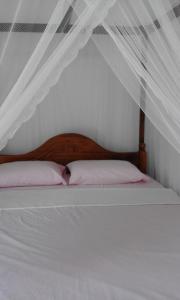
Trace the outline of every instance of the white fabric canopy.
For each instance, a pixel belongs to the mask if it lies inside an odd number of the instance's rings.
[[[9,82],[6,88],[2,90],[0,102],[0,148],[2,149],[22,124],[32,116],[37,106],[47,95],[51,87],[57,83],[63,71],[75,58],[81,49],[91,37],[109,65],[135,101],[143,110],[156,127],[174,147],[180,153],[180,103],[179,99],[180,89],[179,82],[180,78],[180,26],[178,17],[180,13],[180,1],[165,0],[140,0],[136,1],[130,0],[59,0],[36,1],[20,0],[15,2],[0,0],[1,13],[0,22],[10,23],[8,31],[1,34],[2,45],[0,49],[0,61],[1,67],[0,76]],[[47,24],[44,31],[42,30],[40,38],[35,37],[31,44],[27,59],[24,63],[24,68],[20,70],[15,70],[8,68],[8,55],[11,50],[11,46],[16,43],[17,27],[24,22],[34,25],[38,23]],[[121,67],[122,59],[131,72],[133,81],[127,81],[126,74]],[[137,89],[138,84],[147,91],[145,99],[140,98]],[[107,46],[101,38],[102,34],[108,34],[113,42]],[[57,41],[53,43],[57,29],[61,32]],[[100,23],[99,31],[92,32]],[[23,50],[23,45],[16,44],[19,48]],[[16,73],[11,81],[11,75],[14,71]]]

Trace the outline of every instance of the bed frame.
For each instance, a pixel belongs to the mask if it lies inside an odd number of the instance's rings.
[[[142,172],[146,173],[147,162],[146,161],[147,154],[146,153],[144,141],[144,114],[141,110],[140,115],[140,122],[139,145],[139,151],[135,152],[113,152],[105,149],[96,143],[91,139],[85,136],[78,134],[71,133],[61,134],[53,137],[36,149],[30,152],[25,154],[15,155],[0,155],[0,164],[9,162],[29,160],[44,160],[53,161],[62,164],[66,164],[73,161],[78,160],[104,160],[111,159],[122,160],[126,160],[132,163],[138,167]]]

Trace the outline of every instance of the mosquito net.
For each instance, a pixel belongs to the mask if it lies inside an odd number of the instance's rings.
[[[0,83],[1,87],[0,100],[0,148],[2,149],[22,124],[32,116],[38,104],[45,98],[52,87],[59,82],[62,73],[69,64],[75,59],[79,52],[91,38],[106,61],[133,99],[142,109],[154,125],[176,150],[180,153],[180,102],[179,98],[180,92],[180,26],[179,22],[180,10],[180,0],[50,0],[13,0],[0,0]],[[10,64],[9,57],[15,49],[23,53],[22,62],[19,67],[13,68],[13,64]],[[27,32],[38,32],[32,39],[28,39]],[[126,67],[129,72],[122,72],[122,65]],[[140,97],[137,86],[141,86],[142,92]],[[107,44],[104,39],[108,36],[111,42]],[[127,78],[127,74],[131,74],[132,81]]]

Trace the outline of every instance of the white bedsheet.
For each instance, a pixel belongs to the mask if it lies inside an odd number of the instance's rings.
[[[127,194],[125,190],[133,189],[140,190],[146,189],[146,197],[142,197],[144,202],[146,198],[146,204],[149,200],[149,196],[148,190],[151,189],[163,188],[161,184],[149,177],[149,181],[145,183],[119,184],[120,185],[92,185],[88,186],[84,185],[65,186],[62,185],[45,187],[28,187],[6,188],[0,188],[0,208],[14,208],[50,206],[77,205],[86,205],[90,204],[99,205],[104,204],[102,205],[108,204],[111,198],[110,204],[128,204],[135,203],[134,199]],[[119,189],[125,191],[125,195],[120,197],[119,196]],[[157,198],[160,204],[164,201],[164,197],[162,196]],[[140,199],[137,194],[137,203],[139,203]],[[154,199],[151,195],[150,199]],[[154,201],[157,203],[157,200]]]
[[[1,190],[0,195],[1,206],[0,215],[0,300],[83,300],[167,300],[175,300],[180,299],[180,201],[174,192],[161,188],[133,189],[123,188],[125,189],[112,188],[60,189],[54,188],[52,189],[41,189]],[[51,205],[55,207],[47,207]]]

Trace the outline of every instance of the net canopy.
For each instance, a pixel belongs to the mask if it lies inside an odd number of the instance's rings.
[[[1,87],[0,98],[0,150],[4,147],[24,122],[31,118],[40,102],[44,100],[52,87],[59,82],[62,73],[78,55],[80,50],[87,44],[88,40],[92,40],[112,70],[134,100],[141,108],[154,125],[175,149],[180,153],[180,29],[180,0],[174,0],[48,0],[0,0],[0,83]],[[22,57],[22,63],[14,69],[8,58],[16,48],[21,54],[26,48],[26,53]],[[35,32],[32,39],[28,39],[28,32]],[[111,43],[105,43],[107,35]],[[142,93],[140,97],[138,88],[140,85]],[[123,72],[124,65],[129,72]],[[131,78],[127,77],[130,73]]]

